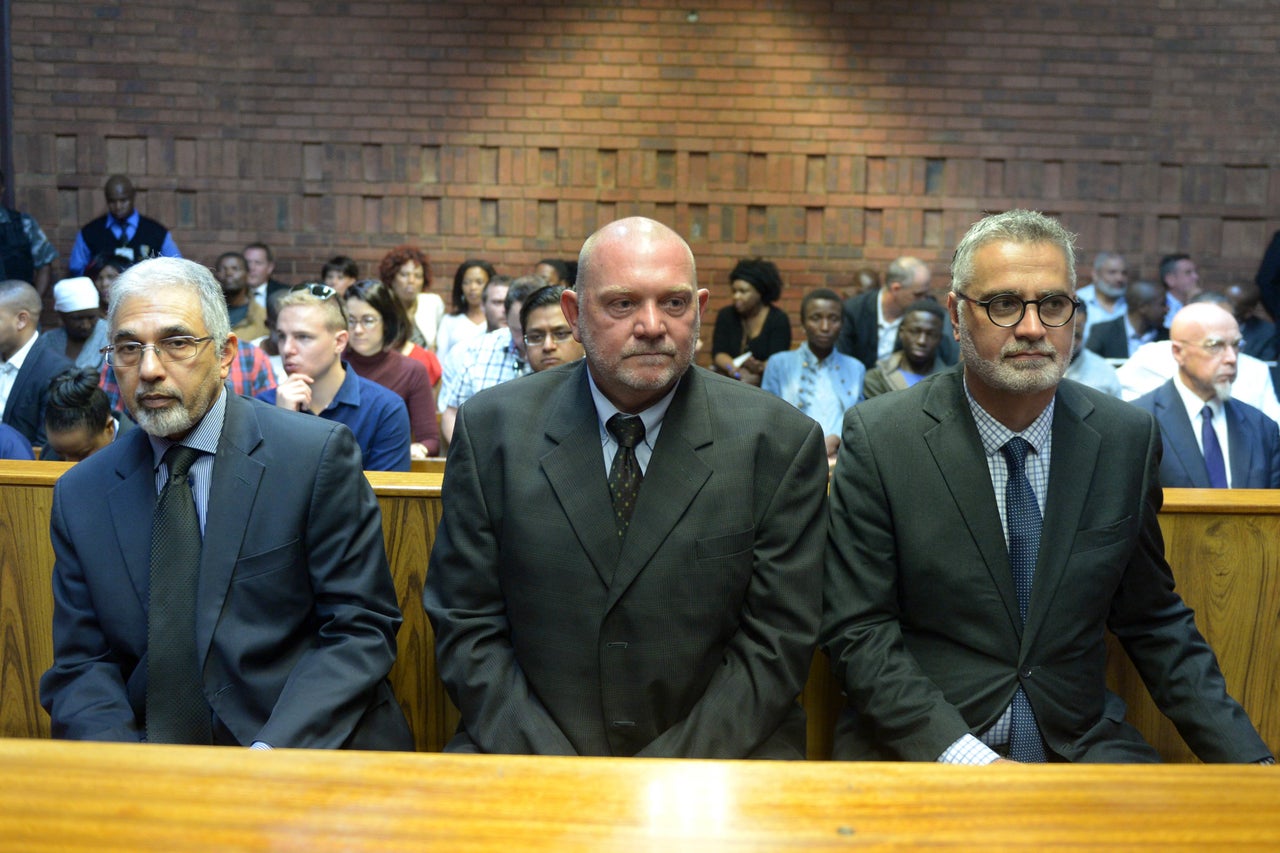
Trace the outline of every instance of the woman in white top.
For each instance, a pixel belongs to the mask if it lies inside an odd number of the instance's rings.
[[[443,300],[437,294],[429,292],[429,262],[426,254],[416,247],[403,245],[391,250],[382,260],[379,266],[379,279],[396,294],[411,322],[409,341],[427,349],[434,350],[440,321],[445,312]]]
[[[437,354],[442,360],[454,345],[485,333],[487,326],[483,305],[483,294],[485,287],[496,272],[489,262],[477,259],[467,259],[459,266],[455,274],[449,313],[441,319],[437,341]]]

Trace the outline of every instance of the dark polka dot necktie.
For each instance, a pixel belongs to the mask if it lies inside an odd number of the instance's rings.
[[[1009,558],[1013,575],[1021,620],[1025,625],[1042,527],[1042,520],[1036,498],[1026,475],[1025,461],[1030,445],[1025,439],[1015,436],[1002,447],[1008,466],[1005,499]],[[1024,690],[1020,684],[1011,703],[1010,758],[1022,762],[1046,762],[1046,755],[1037,722]]]
[[[619,537],[624,536],[630,521],[643,477],[634,449],[644,439],[645,429],[643,422],[638,416],[616,414],[608,420],[606,426],[619,445],[610,469],[608,483],[612,498]]]

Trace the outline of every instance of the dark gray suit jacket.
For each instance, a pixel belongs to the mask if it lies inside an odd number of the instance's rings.
[[[50,382],[53,378],[75,365],[54,347],[47,345],[48,336],[42,335],[37,338],[16,377],[4,410],[2,422],[13,427],[25,436],[33,446],[43,448],[47,441],[44,422]]]
[[[401,618],[385,554],[378,503],[362,472],[359,448],[347,427],[233,395],[229,397],[210,490],[197,597],[196,640],[217,742],[249,745],[258,740],[275,747],[413,749],[412,735],[386,680],[396,652],[395,634]],[[138,741],[145,733],[146,653],[152,506],[156,499],[152,450],[146,432],[136,428],[69,470],[56,484],[51,525],[54,552],[54,664],[41,681],[41,701],[50,714],[55,738]]]
[[[460,408],[442,490],[446,496],[425,586],[424,604],[435,631],[439,672],[462,717],[451,750],[514,753],[736,758],[804,758],[804,714],[795,701],[805,682],[820,616],[821,557],[825,539],[825,452],[821,427],[776,397],[696,367],[686,372],[666,413],[624,543],[619,541],[608,491],[599,423],[583,361],[502,384],[477,395]]]
[[[1238,704],[1228,697],[1216,659],[1175,590],[1157,519],[1162,495],[1157,476],[1160,437],[1149,414],[1068,380],[1059,386],[1054,414],[1049,492],[1027,623],[1022,625],[991,477],[957,367],[909,388],[859,404],[849,411],[833,480],[822,639],[849,703],[839,723],[834,754],[843,759],[883,758],[934,761],[964,733],[982,733],[1001,716],[1021,683],[1052,753],[1071,761],[1156,760],[1156,754],[1124,720],[1124,703],[1106,689],[1104,627],[1116,633],[1154,698],[1195,752],[1205,761],[1255,761],[1270,754]]]
[[[1125,315],[1112,320],[1100,322],[1092,326],[1085,344],[1086,348],[1105,358],[1114,359],[1128,359],[1130,355]],[[1155,341],[1168,340],[1168,329],[1162,326],[1156,330]]]
[[[1196,439],[1199,423],[1192,424],[1172,379],[1132,402],[1155,416],[1163,438],[1164,453],[1160,466],[1160,483],[1167,488],[1210,488],[1202,452]],[[1275,422],[1254,407],[1236,400],[1225,402],[1232,488],[1280,488],[1280,430]]]
[[[859,359],[869,370],[875,367],[878,360],[878,314],[877,301],[882,289],[878,288],[857,295],[844,302],[841,331],[837,343],[837,350]],[[950,318],[945,318],[937,356],[946,365],[954,365],[959,359],[958,345],[954,337]],[[901,348],[895,342],[895,351]]]

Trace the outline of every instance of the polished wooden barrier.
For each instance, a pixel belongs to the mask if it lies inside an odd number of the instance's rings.
[[[284,750],[273,752],[150,745],[74,744],[35,740],[0,740],[0,846],[10,849],[170,851],[227,850],[387,851],[437,849],[458,853],[660,851],[835,851],[937,847],[968,849],[1277,849],[1280,845],[1280,772],[1275,768],[1228,766],[1026,766],[956,767],[903,763],[750,762],[450,755]]]
[[[1280,494],[1264,491],[1169,490],[1160,519],[1182,595],[1196,611],[1198,624],[1217,652],[1231,693],[1242,702],[1273,752],[1280,753],[1280,539]],[[50,575],[54,556],[47,536],[53,484],[68,463],[0,462],[0,737],[48,737],[48,718],[38,703],[38,679],[51,663],[51,618]],[[383,513],[384,537],[404,621],[398,637],[399,654],[390,679],[413,727],[418,750],[440,751],[457,724],[457,714],[438,682],[432,635],[419,599],[440,513],[440,474],[368,472]],[[1111,655],[1110,682],[1130,706],[1130,717],[1168,761],[1194,760],[1170,723],[1157,712],[1123,653]],[[817,653],[802,700],[809,715],[809,753],[816,758],[829,756],[831,735],[841,700],[822,654]]]

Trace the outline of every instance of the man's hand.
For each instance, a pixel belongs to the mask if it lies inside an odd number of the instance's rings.
[[[276,406],[295,411],[309,410],[311,401],[311,385],[314,380],[309,376],[299,373],[295,373],[290,375],[276,387]]]
[[[825,436],[825,440],[826,452],[828,457],[829,463],[833,464],[840,444],[840,436],[831,434]]]

